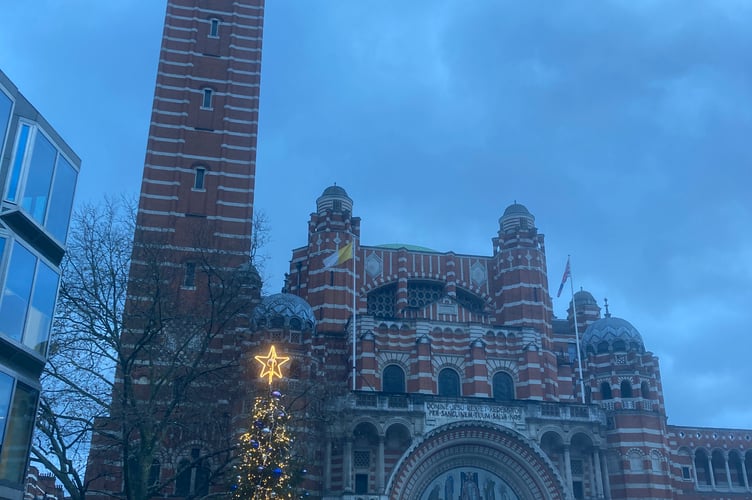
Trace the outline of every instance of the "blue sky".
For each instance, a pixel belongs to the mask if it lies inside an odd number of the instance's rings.
[[[556,290],[567,256],[571,253],[576,288],[585,287],[602,303],[608,297],[612,313],[635,324],[648,348],[659,356],[670,424],[752,428],[752,361],[752,195],[752,63],[752,2],[630,1],[510,2],[491,0],[334,1],[268,0],[265,23],[256,205],[267,214],[272,230],[265,273],[268,292],[279,291],[292,248],[305,245],[308,218],[322,189],[335,182],[347,189],[362,220],[362,243],[407,242],[440,250],[488,255],[502,210],[516,199],[534,212],[539,230],[546,235],[550,288]],[[137,194],[141,176],[164,12],[164,0],[5,0],[0,35],[0,66],[84,160],[76,202],[97,201],[105,195]],[[554,299],[555,314],[564,317],[568,298]]]

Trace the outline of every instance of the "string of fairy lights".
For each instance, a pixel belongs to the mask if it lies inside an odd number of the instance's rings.
[[[239,446],[241,452],[236,467],[236,483],[233,487],[233,499],[238,500],[247,500],[294,499],[296,496],[295,485],[306,470],[295,467],[291,455],[293,439],[288,427],[290,416],[282,403],[283,394],[273,387],[274,380],[283,378],[281,367],[290,361],[289,357],[277,355],[276,346],[271,346],[267,356],[258,355],[253,358],[261,365],[260,378],[268,380],[268,395],[255,397],[249,429],[241,436]],[[303,497],[308,495],[304,492]]]

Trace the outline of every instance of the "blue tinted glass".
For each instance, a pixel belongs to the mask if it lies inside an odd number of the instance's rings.
[[[7,130],[11,119],[12,101],[4,92],[0,91],[0,157],[2,157],[2,153]]]
[[[14,159],[8,187],[8,192],[7,199],[10,201],[15,201],[17,196],[17,190],[21,172],[30,130],[30,125],[22,125],[19,132],[19,137],[17,145],[16,154]]]
[[[7,422],[8,414],[14,379],[10,376],[0,371],[0,448],[4,439],[5,429]]]
[[[45,356],[55,304],[58,282],[58,274],[43,262],[39,261],[35,283],[24,336],[24,344],[30,347],[40,354]]]
[[[15,241],[8,268],[5,288],[0,303],[0,333],[5,335],[17,341],[21,340],[26,314],[28,308],[36,261],[36,257],[22,246]]]
[[[77,178],[77,172],[69,162],[61,155],[59,154],[52,192],[50,198],[50,206],[45,226],[52,235],[63,244],[66,238]]]
[[[15,484],[22,484],[28,456],[38,397],[38,391],[17,382],[8,420],[8,431],[0,453],[0,482],[9,482]]]
[[[40,223],[44,223],[44,219],[53,175],[57,151],[51,142],[42,133],[37,133],[30,162],[22,199],[22,205],[33,218]]]

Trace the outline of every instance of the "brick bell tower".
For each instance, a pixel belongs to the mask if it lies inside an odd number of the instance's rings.
[[[92,481],[88,497],[168,495],[179,497],[203,496],[214,490],[227,466],[211,458],[218,449],[227,449],[235,438],[238,361],[241,355],[236,331],[247,324],[261,284],[250,263],[256,158],[264,0],[167,0],[166,13],[133,244],[127,302],[124,309],[121,357],[130,361],[118,364],[109,417],[100,419],[97,426],[118,431],[93,434],[87,477]],[[157,477],[158,491],[136,479],[147,475]],[[127,435],[133,438],[113,442],[106,436]],[[152,449],[144,448],[143,442],[155,443]]]
[[[526,398],[559,401],[557,363],[552,347],[552,302],[549,294],[544,239],[535,226],[535,218],[524,205],[515,203],[506,208],[499,222],[499,231],[497,237],[493,238],[495,269],[494,279],[496,323],[517,329],[525,345],[523,357],[520,361],[520,382],[524,382],[517,397]]]
[[[222,255],[222,265],[228,268],[237,267],[247,262],[250,251],[255,177],[264,0],[168,0],[139,205],[137,227],[134,238],[136,249],[152,242],[170,249],[162,254],[166,264],[180,269],[178,287],[191,288],[202,255]]]

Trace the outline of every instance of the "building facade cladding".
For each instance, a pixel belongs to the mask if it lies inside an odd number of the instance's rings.
[[[327,499],[570,498],[749,498],[752,494],[752,430],[682,429],[667,424],[658,359],[645,349],[641,336],[631,324],[602,311],[590,294],[581,290],[575,297],[581,343],[584,395],[580,385],[572,304],[567,319],[553,318],[547,275],[544,240],[529,217],[519,218],[520,204],[500,220],[490,256],[457,254],[398,244],[373,246],[360,244],[362,220],[352,215],[352,201],[339,186],[326,189],[309,221],[307,246],[295,249],[285,287],[290,298],[307,300],[316,328],[290,327],[300,323],[260,311],[246,349],[263,352],[271,342],[295,359],[283,389],[294,399],[306,392],[311,400],[299,428],[309,466],[306,484],[310,497]],[[353,242],[353,258],[328,267],[324,260]],[[353,302],[357,308],[355,334],[356,370],[352,372]]]
[[[59,265],[63,257],[80,162],[79,158],[0,70],[0,191],[2,198],[0,213],[0,357],[0,498],[21,499],[40,388],[40,376],[45,364],[60,273]]]

